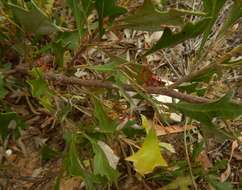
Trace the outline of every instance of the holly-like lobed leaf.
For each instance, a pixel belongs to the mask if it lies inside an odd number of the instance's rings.
[[[147,126],[149,123],[145,117],[142,117],[142,123],[144,127],[148,132],[143,144],[140,150],[129,157],[125,159],[134,163],[135,170],[142,175],[150,173],[154,170],[154,168],[159,166],[166,167],[167,165],[166,161],[165,160],[162,156],[160,150],[159,141],[156,135],[156,133],[153,127]]]
[[[116,6],[116,4],[117,0],[95,0],[95,3],[98,14],[99,30],[100,35],[102,36],[104,32],[103,23],[103,21],[105,17],[109,17],[110,21],[111,21],[117,17],[118,16],[122,14],[126,13],[126,9],[122,7]]]
[[[216,133],[216,131],[219,132],[217,128],[212,122],[213,118],[227,119],[234,119],[239,116],[242,115],[242,105],[238,103],[236,103],[232,101],[232,97],[233,93],[229,93],[217,101],[211,103],[199,104],[195,104],[184,102],[180,102],[176,104],[170,104],[171,107],[174,108],[187,116],[196,120],[200,122],[206,126],[209,127],[211,133]]]
[[[64,165],[67,171],[70,176],[79,176],[83,178],[84,179],[88,190],[93,190],[94,188],[91,178],[92,177],[90,173],[85,169],[81,163],[81,162],[77,148],[77,136],[74,134],[70,133],[66,133],[65,135],[65,139],[68,146],[68,150],[64,161]]]
[[[124,28],[129,28],[137,30],[150,31],[159,31],[163,28],[167,26],[172,27],[178,27],[183,25],[184,24],[182,16],[185,14],[176,10],[171,10],[167,12],[158,12],[153,4],[151,0],[145,0],[143,6],[137,9],[132,15],[128,16],[122,20],[123,24],[119,25]]]
[[[95,175],[99,175],[107,178],[110,182],[114,182],[117,183],[118,178],[120,174],[119,173],[119,172],[112,167],[109,162],[103,150],[102,149],[99,144],[92,140],[93,141],[91,141],[94,153],[95,154],[94,159],[94,173]]]
[[[211,103],[199,104],[195,104],[184,102],[180,102],[176,104],[173,104],[172,108],[173,107],[187,115],[199,121],[203,122],[210,121],[214,118],[230,119],[234,119],[239,116],[242,115],[242,105],[238,103],[233,102],[232,99],[233,93],[229,93],[217,101]]]
[[[171,47],[178,44],[183,42],[191,38],[197,37],[199,35],[203,33],[207,26],[207,23],[209,19],[204,19],[194,24],[192,23],[187,23],[184,27],[181,32],[175,33],[172,32],[171,29],[167,28],[166,27],[163,34],[157,43],[149,50],[143,55],[146,56],[160,49]]]
[[[104,110],[102,105],[100,101],[96,98],[93,98],[92,101],[94,105],[94,114],[96,118],[98,121],[98,127],[100,128],[100,132],[109,133],[111,133],[115,131],[117,126],[118,125],[116,121],[113,120],[109,117],[108,116]]]
[[[37,6],[32,0],[31,2],[32,8],[29,10],[23,9],[23,8],[13,4],[9,4],[9,7],[12,11],[17,21],[23,28],[26,32],[31,32],[38,35],[44,35],[59,31],[59,28],[51,22],[49,18],[45,15],[43,11],[39,8]]]
[[[49,87],[43,76],[43,75],[42,71],[38,68],[36,68],[32,70],[31,73],[34,78],[35,79],[29,80],[26,82],[30,85],[32,94],[33,96],[39,99],[39,103],[45,108],[50,111],[52,110],[53,106],[52,101],[53,91],[49,89]]]
[[[43,76],[43,74],[41,70],[37,68],[38,69],[33,69],[31,73],[35,79],[31,80],[29,80],[27,81],[30,86],[31,86],[32,94],[35,97],[42,98],[40,97],[46,96],[50,96],[52,95],[52,91],[49,89],[48,85]]]

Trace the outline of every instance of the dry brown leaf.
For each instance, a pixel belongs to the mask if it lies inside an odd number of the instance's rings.
[[[234,151],[237,147],[238,148],[239,145],[237,140],[234,140],[232,143],[230,156],[227,166],[226,170],[221,174],[220,179],[221,182],[225,182],[229,177],[231,173],[231,168],[230,163],[234,153]]]
[[[212,167],[212,164],[208,157],[206,152],[204,151],[202,151],[198,156],[196,159],[196,161],[200,162],[204,168],[206,171],[207,169]]]
[[[226,170],[221,174],[220,179],[221,182],[225,182],[229,177],[231,173],[231,167],[229,162],[227,165],[227,166]]]
[[[73,178],[66,179],[62,179],[61,182],[60,186],[60,190],[73,190],[77,188],[78,189],[80,189],[80,186],[81,182],[79,177],[71,177]]]
[[[172,125],[167,127],[165,127],[161,125],[155,125],[155,128],[157,136],[169,135],[170,134],[180,133],[185,131],[186,130],[184,129],[189,130],[196,128],[196,126],[188,125],[187,125],[185,129],[185,126]]]

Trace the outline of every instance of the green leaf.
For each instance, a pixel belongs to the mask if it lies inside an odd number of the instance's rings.
[[[61,67],[63,67],[64,63],[64,54],[66,50],[65,48],[67,48],[59,41],[57,42],[53,42],[51,45],[52,52],[54,53],[55,57],[55,64]]]
[[[155,167],[160,166],[167,166],[167,164],[165,160],[162,156],[160,152],[159,140],[158,139],[155,131],[152,127],[148,125],[147,119],[144,116],[143,119],[142,124],[147,131],[148,129],[148,133],[140,150],[131,156],[125,159],[134,163],[135,170],[142,175],[150,173],[154,170]]]
[[[212,121],[214,118],[229,119],[233,119],[241,115],[242,115],[242,105],[234,102],[231,100],[232,96],[232,93],[229,93],[217,101],[211,103],[199,104],[195,104],[184,102],[180,102],[176,104],[170,104],[170,106],[181,112],[187,116],[188,116],[200,122],[210,128],[210,133],[214,132],[216,135],[216,127],[217,126],[213,125]]]
[[[210,121],[214,118],[233,119],[234,119],[242,114],[242,106],[241,104],[235,103],[231,100],[233,95],[233,93],[229,93],[217,101],[211,103],[201,104],[194,104],[190,103],[182,102],[179,103],[174,105],[176,109],[180,110],[181,111],[189,116],[202,122]]]
[[[145,0],[143,6],[137,9],[135,13],[129,16],[128,16],[122,20],[123,24],[121,24],[121,27],[125,28],[129,28],[137,30],[152,31],[159,31],[166,26],[181,26],[184,24],[183,19],[181,16],[185,14],[185,13],[177,11],[178,10],[171,10],[167,12],[158,12],[155,8],[155,7],[151,1],[152,0]]]
[[[60,175],[58,176],[57,177],[55,181],[54,190],[60,190],[61,180],[61,176]]]
[[[126,13],[126,9],[115,5],[117,0],[95,0],[95,3],[98,14],[99,28],[99,32],[101,36],[104,34],[103,21],[103,19],[108,16],[111,21],[116,17],[122,14]]]
[[[80,37],[82,37],[83,32],[83,28],[82,23],[81,24],[83,18],[82,18],[81,14],[81,10],[79,8],[78,1],[76,0],[67,0],[67,2],[73,13],[76,23],[78,31]]]
[[[219,15],[219,13],[226,1],[227,0],[203,0],[204,10],[207,14],[209,18],[212,18],[209,20],[207,20],[206,27],[204,30],[203,37],[200,48],[199,52],[201,52],[203,47],[206,42],[207,39],[212,30],[212,28],[216,21]]]
[[[71,133],[67,133],[66,135],[65,133],[65,139],[67,143],[68,147],[68,149],[66,157],[64,161],[64,164],[67,171],[69,175],[74,176],[79,176],[83,178],[85,180],[86,184],[88,190],[93,190],[94,188],[91,178],[91,174],[84,168],[80,160],[78,151],[76,145],[77,147],[77,137],[76,135]]]
[[[92,65],[88,66],[88,69],[92,69],[98,72],[113,72],[115,77],[118,71],[119,73],[119,69],[118,67],[123,64],[128,62],[127,60],[122,58],[105,52],[110,58],[110,61],[108,63],[101,65]]]
[[[115,131],[117,126],[117,122],[112,120],[112,119],[108,117],[103,108],[103,107],[98,99],[94,98],[92,98],[95,109],[94,107],[94,114],[98,121],[99,127],[101,132],[107,133],[111,133]]]
[[[176,33],[172,33],[171,29],[167,28],[166,27],[163,34],[157,43],[149,50],[143,55],[146,56],[160,49],[167,48],[178,44],[183,42],[188,39],[193,38],[203,33],[207,26],[207,23],[209,19],[204,19],[194,24],[192,23],[187,23],[184,27],[181,32]]]
[[[224,24],[220,32],[220,36],[222,35],[234,24],[242,17],[242,1],[240,0],[234,0],[234,2],[230,9],[230,11],[226,20],[224,23]]]
[[[114,182],[117,183],[118,178],[120,174],[119,173],[118,171],[111,167],[105,154],[99,144],[92,140],[93,141],[91,141],[94,153],[95,154],[94,159],[94,174],[97,175],[103,176],[107,178],[110,182]]]
[[[52,23],[51,23],[49,19],[37,6],[32,0],[31,2],[32,6],[31,10],[27,10],[13,4],[9,4],[9,8],[12,10],[13,14],[18,22],[24,29],[26,32],[30,32],[34,33],[38,35],[44,35],[49,34],[54,32],[59,31],[58,27]]]
[[[84,24],[86,23],[88,15],[92,7],[93,2],[90,0],[66,0],[68,5],[71,9],[75,19],[78,31],[78,32],[80,39],[83,35],[84,31]],[[79,42],[79,39],[78,40]]]
[[[51,90],[49,88],[47,83],[44,79],[42,71],[39,69],[33,69],[31,72],[31,74],[36,78],[32,80],[29,80],[27,81],[30,86],[31,86],[32,94],[35,98],[36,97],[40,98],[46,96],[51,96],[52,94]]]
[[[192,184],[192,180],[190,176],[180,176],[178,177],[170,183],[164,187],[159,190],[178,190],[176,189],[183,190],[187,190],[191,189],[189,188]]]
[[[92,69],[98,72],[111,72],[115,71],[116,68],[117,70],[117,64],[115,63],[106,63],[108,64],[98,65],[92,65],[87,67],[90,69]]]
[[[57,152],[49,147],[45,145],[45,147],[44,145],[41,151],[41,157],[43,161],[47,161],[57,157],[58,156],[58,152]]]
[[[233,190],[233,187],[231,183],[227,182],[221,182],[216,179],[217,178],[213,176],[209,176],[208,181],[210,185],[215,189],[213,190]]]
[[[4,85],[5,86],[3,77],[0,75],[0,100],[4,98],[7,94],[9,92],[5,89]]]
[[[26,128],[26,124],[24,122],[17,114],[18,113],[12,112],[7,112],[5,113],[0,113],[0,120],[1,124],[0,131],[2,139],[5,140],[9,134],[11,129],[10,130],[9,125],[12,121],[15,122],[16,126],[12,129],[14,133],[13,134],[15,138],[18,138],[20,135],[20,130]]]
[[[194,148],[192,152],[192,156],[191,156],[193,161],[194,160],[195,160],[204,149],[204,142],[202,141],[197,143],[194,145]]]
[[[55,42],[60,42],[63,48],[64,47],[65,47],[72,50],[77,49],[79,45],[79,35],[78,31],[73,31],[69,32],[65,32],[61,33],[57,41]]]

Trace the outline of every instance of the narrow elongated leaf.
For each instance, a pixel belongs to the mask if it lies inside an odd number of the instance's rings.
[[[181,32],[176,33],[172,33],[172,32],[169,28],[165,28],[163,35],[161,37],[157,43],[149,50],[143,55],[146,56],[158,50],[176,45],[182,42],[191,38],[193,38],[203,33],[207,26],[207,23],[209,19],[204,19],[194,24],[192,23],[187,23],[184,27]]]
[[[145,129],[149,131],[140,150],[131,156],[125,159],[134,163],[135,170],[142,175],[150,173],[154,170],[155,167],[160,166],[167,166],[167,164],[165,160],[162,156],[160,152],[159,140],[158,139],[155,131],[153,127],[147,126],[149,123],[145,117],[142,117],[142,123]]]
[[[84,25],[87,21],[87,18],[89,14],[92,9],[93,5],[93,1],[89,0],[66,0],[66,1],[68,5],[71,9],[75,19],[78,32],[80,39],[83,35],[84,31]]]
[[[82,23],[85,23],[82,20],[84,19],[81,14],[81,9],[80,11],[78,2],[80,1],[74,0],[67,0],[67,2],[72,11],[75,18],[76,23],[79,35],[81,37],[83,32],[83,28]]]
[[[228,29],[239,20],[242,16],[242,1],[240,0],[234,0],[234,2],[232,6],[231,7],[230,11],[226,20],[224,24],[222,29],[221,30],[220,35],[223,35],[227,30]]]
[[[103,108],[100,102],[100,101],[95,98],[93,98],[93,103],[95,107],[94,114],[98,121],[99,127],[101,132],[110,133],[115,131],[117,126],[117,122],[108,117]]]
[[[8,92],[5,88],[4,85],[5,87],[4,83],[4,80],[2,76],[0,74],[0,99],[4,98]]]
[[[167,12],[158,12],[155,8],[151,0],[145,0],[143,6],[136,10],[136,12],[122,20],[123,24],[121,24],[121,27],[125,28],[129,28],[137,30],[152,31],[159,31],[166,26],[174,27],[181,26],[184,24],[183,19],[181,16],[185,14],[184,12],[180,12],[176,10],[172,10]]]
[[[117,0],[95,0],[95,3],[98,14],[99,24],[99,31],[100,35],[103,35],[104,31],[103,24],[103,20],[105,17],[109,17],[110,21],[111,21],[116,17],[120,15],[125,13],[126,11],[126,9],[115,5]]]
[[[208,37],[212,30],[212,28],[217,19],[219,15],[220,11],[224,5],[226,1],[227,0],[203,0],[204,8],[204,12],[206,12],[209,18],[211,18],[212,19],[208,20],[206,27],[203,34],[203,38],[201,44],[199,52],[201,52]]]
[[[13,4],[9,4],[9,7],[12,11],[19,24],[23,27],[26,32],[31,32],[40,35],[44,35],[49,34],[54,32],[59,31],[58,27],[52,23],[51,22],[47,16],[41,11],[33,1],[31,1],[32,6],[31,10],[27,10]]]

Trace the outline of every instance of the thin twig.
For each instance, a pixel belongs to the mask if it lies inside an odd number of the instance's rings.
[[[63,85],[75,85],[92,88],[99,88],[114,89],[118,89],[118,88],[114,83],[110,81],[94,80],[85,80],[79,79],[75,77],[68,77],[62,74],[56,74],[52,72],[46,72],[48,73],[44,73],[44,77],[46,80],[55,81]],[[191,95],[182,93],[165,87],[159,87],[149,86],[147,87],[143,87],[144,92],[151,94],[157,94],[169,96],[175,98],[186,101],[192,103],[209,103],[210,101],[209,99],[201,97]],[[20,67],[18,67],[11,71],[10,70],[11,74],[16,73],[28,74],[28,68]],[[125,84],[121,86],[124,90],[129,91],[136,91],[135,87],[131,85]]]
[[[186,139],[187,135],[187,118],[185,122],[184,138],[184,142],[186,157],[189,169],[190,176],[192,180],[193,185],[195,190],[198,190],[197,184],[196,183],[195,178],[193,174],[192,167],[189,154],[187,142],[187,137]]]

